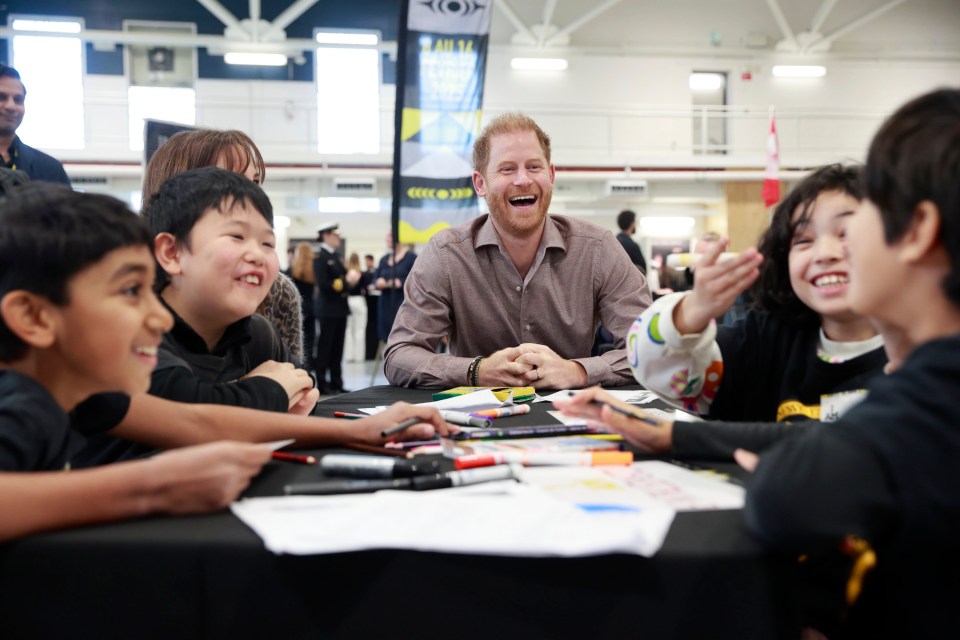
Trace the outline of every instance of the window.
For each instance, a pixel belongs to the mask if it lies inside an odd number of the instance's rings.
[[[149,119],[188,125],[194,125],[196,121],[195,90],[191,88],[132,86],[128,87],[130,149],[135,150],[144,150],[144,120]]]
[[[83,48],[79,38],[61,36],[13,35],[11,63],[18,71],[27,90],[26,114],[17,134],[32,146],[59,149],[81,149],[85,147],[83,92]],[[79,33],[82,27],[81,20],[44,17],[40,19],[13,18],[10,25],[14,31],[36,31],[56,33]]]
[[[318,133],[318,152],[326,154],[380,153],[380,53],[378,49],[325,47],[321,46],[316,50]],[[366,41],[355,41],[361,44],[377,44],[377,34],[356,32],[346,33],[317,32],[317,41],[323,43],[355,42],[351,38],[366,38]]]

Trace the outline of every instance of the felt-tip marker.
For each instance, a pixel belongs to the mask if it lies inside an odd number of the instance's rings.
[[[334,454],[326,454],[321,460],[321,468],[325,474],[333,476],[344,476],[362,478],[401,478],[434,473],[438,472],[439,464],[437,460],[423,460],[415,461],[401,458],[366,455]]]
[[[531,409],[529,405],[514,405],[510,406],[481,410],[473,411],[470,415],[482,417],[495,418],[506,417],[514,415],[520,415],[529,413]]]
[[[490,428],[493,424],[492,418],[488,417],[473,415],[461,412],[446,410],[440,410],[441,416],[446,422],[460,426],[464,426],[485,429]]]
[[[457,470],[513,463],[517,463],[526,466],[574,466],[629,465],[633,463],[633,456],[632,452],[614,451],[599,451],[595,452],[501,452],[485,454],[474,454],[459,456],[453,461]]]
[[[456,487],[500,480],[518,479],[514,470],[509,464],[496,466],[433,474],[425,476],[418,476],[411,479],[412,488],[416,490],[423,490]]]
[[[300,463],[303,464],[316,464],[317,460],[314,456],[289,453],[287,452],[276,451],[272,452],[272,459]]]

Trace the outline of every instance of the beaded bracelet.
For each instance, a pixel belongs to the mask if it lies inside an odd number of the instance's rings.
[[[481,361],[484,359],[484,356],[477,356],[472,362],[468,368],[467,377],[468,375],[468,383],[472,386],[479,386],[479,369]]]

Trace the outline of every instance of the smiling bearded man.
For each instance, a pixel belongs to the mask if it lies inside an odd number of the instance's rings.
[[[438,232],[418,258],[405,285],[405,300],[397,315],[385,354],[385,374],[393,385],[426,387],[473,386],[533,386],[539,389],[570,389],[596,384],[615,386],[634,382],[626,358],[625,337],[636,317],[651,303],[646,281],[608,230],[574,218],[548,214],[555,176],[549,138],[532,119],[522,114],[507,113],[489,123],[475,142],[473,184],[478,195],[484,198],[491,212],[466,224]],[[591,355],[596,329],[601,323],[617,338],[613,349],[596,357]],[[442,338],[448,338],[449,354],[435,353]]]

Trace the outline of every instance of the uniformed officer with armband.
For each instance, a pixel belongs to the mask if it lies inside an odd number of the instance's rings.
[[[344,392],[342,374],[342,364],[347,318],[349,311],[347,296],[350,285],[347,281],[347,269],[337,251],[341,245],[342,240],[338,232],[339,224],[335,222],[320,224],[317,228],[320,251],[318,257],[314,261],[314,271],[318,293],[317,300],[317,316],[320,320],[320,331],[316,364],[317,383],[322,395],[329,395]]]

